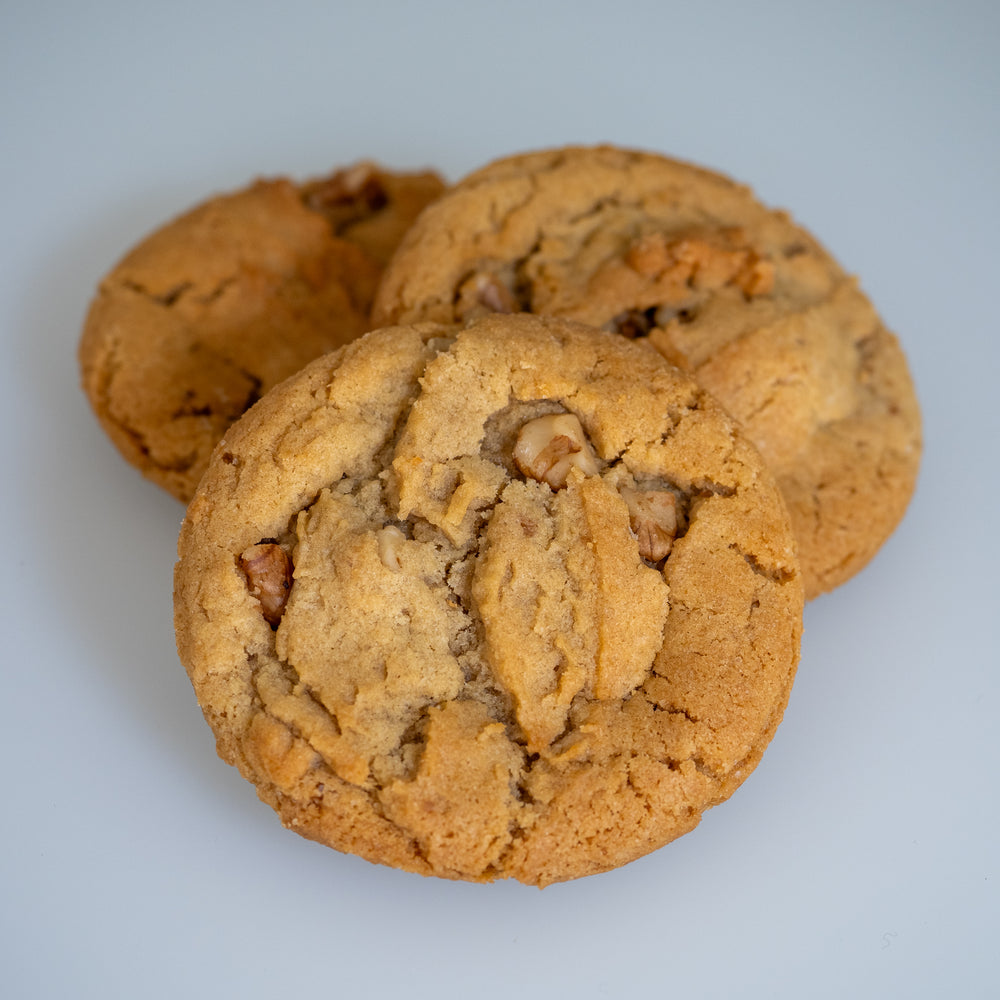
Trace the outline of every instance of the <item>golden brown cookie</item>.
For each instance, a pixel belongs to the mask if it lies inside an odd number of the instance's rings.
[[[128,461],[183,502],[191,497],[213,447],[233,420],[273,385],[319,355],[351,340],[369,328],[369,309],[382,265],[420,209],[444,189],[435,173],[395,174],[364,163],[299,186],[287,179],[260,181],[238,192],[212,198],[141,241],[102,281],[85,323],[79,349],[83,387],[104,429]]]
[[[384,276],[373,312],[373,323],[464,320],[487,312],[529,312],[567,317],[650,342],[667,358],[695,375],[744,426],[776,474],[788,505],[798,543],[807,598],[834,588],[865,566],[899,522],[914,488],[921,448],[920,415],[904,354],[863,293],[815,239],[780,212],[763,207],[747,188],[717,174],[653,154],[602,147],[553,150],[500,160],[470,175],[425,213],[403,243]]]
[[[463,330],[429,323],[378,330],[311,364],[267,395],[225,434],[187,512],[174,576],[177,646],[223,758],[238,767],[290,829],[342,851],[421,874],[480,881],[509,877],[540,885],[616,868],[693,829],[705,809],[726,799],[756,766],[783,713],[797,663],[803,595],[787,514],[773,478],[734,422],[697,384],[647,347],[567,320],[527,316],[486,316]]]

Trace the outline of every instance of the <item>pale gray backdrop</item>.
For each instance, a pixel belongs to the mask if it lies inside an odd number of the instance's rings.
[[[993,2],[755,2],[352,2],[176,0],[160,3],[5,0],[0,11],[0,401],[4,441],[2,603],[6,627],[0,698],[0,995],[13,998],[340,997],[994,997],[998,908],[998,470],[997,314],[1000,6]],[[903,525],[864,575],[808,608],[801,667],[786,719],[755,775],[690,836],[618,872],[540,891],[506,883],[487,887],[423,880],[335,854],[287,833],[236,772],[220,763],[173,648],[170,577],[182,507],[125,466],[98,429],[77,386],[75,340],[98,277],[140,236],[192,203],[265,174],[311,175],[365,156],[402,168],[434,164],[453,179],[494,157],[539,146],[599,141],[649,148],[707,164],[751,183],[766,201],[791,208],[861,280],[910,355],[926,418],[926,454],[917,495]]]

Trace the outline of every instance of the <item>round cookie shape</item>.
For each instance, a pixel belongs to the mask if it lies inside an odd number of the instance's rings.
[[[419,210],[444,188],[434,173],[391,173],[366,162],[300,186],[287,179],[261,180],[240,191],[211,198],[147,237],[125,256],[102,281],[87,316],[78,350],[83,387],[101,424],[126,459],[183,502],[189,501],[214,446],[231,423],[268,389],[312,359],[353,339],[369,329],[369,310],[382,266]]]
[[[726,799],[756,766],[783,714],[798,660],[803,594],[787,513],[772,475],[733,421],[697,384],[644,345],[561,319],[526,316],[486,316],[463,329],[430,323],[380,329],[313,363],[265,396],[225,434],[186,514],[175,572],[175,621],[178,650],[223,758],[239,768],[290,829],[342,851],[420,874],[481,882],[507,877],[540,886],[615,868],[693,829],[705,809]]]
[[[921,452],[920,412],[903,352],[857,284],[815,240],[784,213],[761,206],[748,188],[710,171],[653,154],[604,146],[550,150],[502,159],[466,177],[419,219],[384,274],[373,310],[373,325],[428,320],[456,323],[489,312],[529,312],[567,317],[650,343],[669,360],[691,373],[741,422],[774,471],[789,507],[808,599],[843,583],[868,563],[901,520],[914,489]]]

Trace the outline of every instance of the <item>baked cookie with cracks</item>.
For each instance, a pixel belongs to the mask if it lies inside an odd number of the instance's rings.
[[[415,873],[475,881],[511,878],[541,886],[616,868],[694,829],[705,810],[729,797],[754,769],[783,715],[798,659],[804,593],[786,511],[774,478],[730,416],[690,378],[645,345],[565,320],[525,315],[483,317],[463,329],[431,323],[380,329],[311,364],[262,398],[220,441],[183,522],[174,579],[177,648],[223,759],[238,767],[291,830],[340,850]]]

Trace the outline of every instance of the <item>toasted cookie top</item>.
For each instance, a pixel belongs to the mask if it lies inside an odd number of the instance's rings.
[[[462,329],[430,323],[378,330],[308,366],[264,397],[226,433],[187,512],[174,576],[177,646],[224,759],[238,766],[291,829],[341,850],[414,872],[480,881],[509,877],[540,885],[606,870],[635,859],[695,827],[704,809],[725,799],[754,768],[782,716],[797,663],[803,595],[787,514],[774,479],[733,421],[697,384],[647,347],[567,320],[527,316],[487,316]]]
[[[382,265],[418,211],[444,188],[435,174],[393,174],[367,163],[300,186],[286,179],[260,181],[236,193],[214,197],[150,235],[125,256],[103,280],[87,317],[78,350],[84,388],[102,425],[126,459],[182,501],[190,500],[213,447],[229,424],[268,389],[312,359],[347,342],[369,329],[369,309]]]
[[[813,238],[784,213],[761,206],[749,189],[715,173],[650,153],[600,147],[551,150],[502,159],[468,176],[425,213],[401,245],[384,276],[372,313],[375,325],[426,320],[456,323],[489,312],[529,312],[567,317],[648,342],[667,358],[695,375],[743,425],[775,473],[790,509],[808,598],[834,588],[865,566],[901,519],[914,488],[921,448],[919,410],[903,353],[857,284]]]

